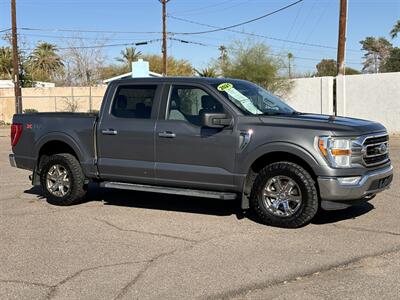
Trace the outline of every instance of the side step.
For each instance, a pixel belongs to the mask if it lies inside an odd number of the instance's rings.
[[[167,194],[182,195],[194,197],[212,198],[216,199],[225,200],[233,200],[237,198],[237,194],[233,193],[222,192],[208,191],[188,189],[177,188],[173,187],[167,187],[147,185],[136,184],[117,182],[103,182],[99,184],[101,187],[119,189],[140,191],[147,192],[151,192]]]

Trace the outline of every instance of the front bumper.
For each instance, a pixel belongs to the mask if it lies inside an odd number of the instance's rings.
[[[391,182],[393,178],[393,168],[391,165],[384,168],[371,171],[362,176],[358,183],[349,185],[340,183],[337,177],[319,177],[318,181],[321,199],[323,201],[342,201],[363,199],[364,198],[369,197],[390,187]]]
[[[9,154],[9,161],[11,166],[13,167],[17,167],[14,154]]]

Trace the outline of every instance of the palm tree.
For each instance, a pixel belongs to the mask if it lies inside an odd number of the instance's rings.
[[[396,38],[398,34],[400,31],[400,20],[398,20],[396,24],[395,24],[390,32],[391,37],[392,39]]]
[[[11,79],[12,77],[12,70],[13,66],[12,59],[12,51],[10,47],[1,47],[0,50],[0,79]]]
[[[220,53],[219,59],[221,63],[221,67],[222,66],[226,63],[228,57],[227,52],[228,48],[223,45],[222,45],[217,49],[221,52]]]
[[[124,63],[128,65],[130,70],[132,69],[132,62],[136,61],[140,58],[142,54],[141,51],[136,51],[136,48],[134,47],[127,47],[126,49],[121,51],[121,57],[116,58],[117,61]]]
[[[32,76],[35,80],[44,81],[48,81],[52,79],[55,75],[60,73],[63,69],[64,65],[60,56],[57,54],[58,50],[56,45],[44,42],[40,42],[33,51],[29,57],[28,62],[28,67],[30,72]]]
[[[289,78],[292,78],[292,67],[291,63],[294,57],[292,53],[289,52],[287,55],[288,61],[288,72]]]
[[[197,74],[201,77],[208,77],[213,78],[217,77],[217,73],[214,67],[208,67],[200,70],[195,70]]]

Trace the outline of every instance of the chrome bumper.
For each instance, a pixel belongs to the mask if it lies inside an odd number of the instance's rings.
[[[319,177],[318,181],[320,192],[321,200],[335,201],[350,200],[362,199],[366,197],[377,193],[389,188],[393,177],[393,166],[389,166],[382,169],[372,171],[361,177],[361,178],[357,184],[343,184],[339,182],[338,178],[334,177]]]
[[[9,154],[9,161],[11,166],[13,167],[17,167],[14,154]]]

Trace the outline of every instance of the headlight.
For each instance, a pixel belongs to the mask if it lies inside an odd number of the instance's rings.
[[[318,142],[318,147],[320,151],[325,158],[332,167],[340,168],[351,167],[352,144],[352,140],[348,138],[319,137]]]

